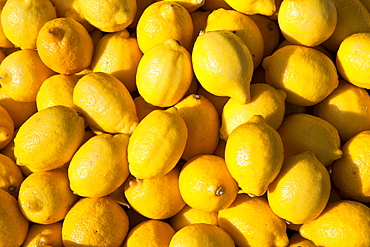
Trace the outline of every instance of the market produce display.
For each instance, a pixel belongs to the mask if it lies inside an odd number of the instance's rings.
[[[59,0],[0,0],[0,247],[32,247],[39,246],[68,247],[310,247],[370,247],[370,0]]]

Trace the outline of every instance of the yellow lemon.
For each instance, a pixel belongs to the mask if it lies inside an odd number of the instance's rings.
[[[24,178],[22,173],[20,169],[13,160],[9,157],[3,154],[0,154],[0,189],[1,189],[7,192],[16,198],[18,198],[18,193],[22,182],[23,182]]]
[[[104,35],[99,41],[95,47],[94,54],[91,66],[93,72],[103,72],[111,74],[121,81],[131,93],[136,90],[136,73],[139,62],[142,57],[142,53],[138,47],[137,38],[130,36],[128,31],[125,29],[121,31]]]
[[[198,10],[191,13],[190,14],[193,24],[193,32],[192,39],[189,51],[191,52],[193,48],[194,44],[195,41],[200,32],[206,28],[207,22],[208,17],[211,12],[211,11]]]
[[[212,11],[220,8],[227,9],[233,9],[224,1],[226,0],[206,0],[202,8],[203,9],[207,11]]]
[[[63,1],[57,1],[53,2],[56,11],[57,17],[62,17],[71,18],[82,24],[86,29],[86,30],[90,32],[94,30],[96,28],[90,24],[82,14],[80,6],[78,0],[65,0]]]
[[[199,155],[191,159],[184,164],[180,172],[179,179],[179,186],[181,195],[187,205],[193,208],[209,212],[215,212],[223,209],[229,207],[236,197],[239,189],[237,182],[234,179],[229,172],[224,159],[215,155],[205,154],[203,155]]]
[[[193,26],[192,19],[189,12],[181,5],[175,2],[169,1],[157,1],[147,7],[142,14],[138,22],[136,30],[138,43],[141,50],[144,54],[152,47],[169,39],[174,39],[178,41],[187,49],[189,49],[193,34]]]
[[[279,174],[273,182],[268,186],[267,196],[270,206],[273,212],[280,217],[294,224],[302,224],[316,218],[324,209],[329,200],[331,186],[329,174],[324,165],[317,159],[312,151],[305,151],[305,152],[285,158],[283,165]]]
[[[241,103],[248,103],[250,100],[250,84],[253,72],[253,61],[251,53],[245,43],[235,34],[230,31],[219,30],[205,32],[197,37],[193,48],[192,57],[193,67],[195,75],[203,88],[212,94],[219,96],[226,96],[234,98]]]
[[[308,150],[315,152],[314,153],[317,158],[324,166],[328,166],[338,159],[342,157],[342,152],[340,149],[340,138],[338,132],[332,124],[325,120],[315,116],[304,113],[297,113],[289,116],[284,119],[278,131],[283,141],[285,158]]]
[[[304,238],[298,233],[300,232],[295,232],[297,233],[292,234],[289,239],[289,245],[286,247],[316,247],[316,245],[310,240]]]
[[[1,12],[1,22],[3,31],[7,39],[16,46],[25,49],[35,49],[37,36],[39,31],[46,22],[55,18],[56,18],[56,12],[54,7],[49,0],[33,0],[29,1],[21,0],[7,0]]]
[[[343,78],[354,85],[363,88],[370,89],[370,82],[369,84],[370,77],[368,72],[370,68],[370,64],[369,60],[370,56],[370,30],[366,33],[356,33],[351,35],[343,40],[340,45],[337,54],[336,59],[336,63],[338,71]]]
[[[5,36],[1,22],[1,17],[0,20],[0,47],[7,48],[13,48],[16,46],[11,42],[10,42],[8,38]],[[0,4],[0,16],[2,12],[2,10],[3,8],[6,2],[7,1],[1,1]]]
[[[114,135],[108,134],[99,134],[101,135],[96,135],[87,140],[77,151],[71,160],[68,169],[68,177],[70,181],[70,187],[75,194],[85,197],[100,197],[105,196],[115,191],[125,180],[129,174],[127,156],[127,147],[129,139],[129,136],[125,134],[118,134]]]
[[[201,223],[194,223],[196,224],[191,224],[184,227],[176,232],[172,238],[170,242],[169,247],[216,247],[220,246],[227,247],[234,247],[235,245],[234,241],[231,237],[226,231],[219,227],[211,224]]]
[[[145,101],[141,95],[140,95],[133,99],[136,107],[137,113],[139,120],[140,121],[147,115],[151,112],[155,110],[163,110],[164,108],[162,107],[154,106]]]
[[[100,30],[104,32],[115,32],[120,31],[124,29],[132,23],[136,14],[137,8],[137,4],[135,0],[124,0],[126,1],[112,0],[107,1],[105,0],[77,0],[80,7],[81,13],[89,23]]]
[[[177,3],[181,5],[190,13],[191,13],[195,11],[199,8],[203,6],[206,1],[204,0],[160,0],[163,1],[169,1]]]
[[[16,101],[23,102],[34,102],[38,91],[43,81],[55,73],[44,64],[40,58],[37,51],[33,50],[18,50],[8,55],[2,62],[0,68],[0,85],[9,96]]]
[[[366,130],[355,135],[344,144],[342,148],[343,154],[342,158],[334,162],[332,166],[332,178],[333,182],[339,190],[341,194],[346,197],[365,202],[370,202],[370,183],[368,179],[370,172],[367,165],[370,158],[368,152],[370,145],[369,139],[370,137],[370,130]]]
[[[167,247],[169,244],[173,235],[175,234],[175,230],[167,223],[163,221],[157,220],[146,220],[133,227],[129,232],[122,247],[140,247],[144,246],[161,247]]]
[[[175,105],[174,105],[178,110],[180,117],[185,121],[188,131],[188,136],[186,145],[182,157],[184,160],[188,160],[200,154],[212,154],[218,144],[220,123],[217,111],[211,102],[203,96],[195,94],[188,95]]]
[[[70,189],[70,185],[68,177],[67,170],[61,168],[50,171],[36,171],[25,178],[21,185],[18,199],[21,211],[29,221],[40,224],[52,224],[64,219],[67,213],[75,202],[77,201],[79,197],[73,194],[72,190]]]
[[[94,72],[83,76],[78,81],[73,91],[73,102],[82,113],[90,127],[96,130],[113,134],[118,133],[122,133],[131,134],[138,124],[138,119],[135,106],[133,99],[128,90],[118,79],[111,75],[103,72]]]
[[[262,196],[266,191],[268,186],[277,176],[282,166],[284,157],[283,143],[277,131],[267,124],[263,117],[259,115],[255,115],[247,122],[236,127],[227,140],[225,150],[225,159],[228,169],[233,177],[238,183],[244,193],[246,193],[257,196]]]
[[[14,122],[9,113],[5,108],[0,105],[0,113],[1,117],[0,122],[0,149],[2,149],[5,147],[12,141],[14,132]]]
[[[39,55],[44,64],[56,72],[63,74],[73,74],[81,71],[87,68],[91,63],[94,49],[92,40],[86,29],[78,22],[71,18],[56,18],[45,23],[40,30],[37,37],[36,47]]]
[[[176,167],[163,176],[159,176],[149,179],[137,179],[130,175],[124,184],[124,194],[130,206],[131,207],[140,214],[150,219],[166,219],[171,217],[178,213],[185,205],[185,203],[181,196],[178,183],[179,181],[179,175],[180,169]]]
[[[255,115],[261,115],[270,126],[276,129],[280,126],[283,120],[285,112],[285,101],[286,95],[285,91],[276,89],[265,83],[255,83],[250,85],[250,94],[251,99],[249,103],[241,104],[231,97],[223,107],[222,116],[222,124],[220,130],[220,134],[222,139],[226,140],[237,126],[250,120]]]
[[[39,224],[32,224],[29,228],[28,233],[25,240],[22,245],[22,247],[45,246],[59,247],[63,247],[62,238],[62,221],[54,223],[45,225]]]
[[[262,197],[251,197],[243,193],[238,195],[236,199],[231,206],[220,211],[218,215],[219,221],[219,226],[227,232],[233,239],[238,247],[256,247],[265,246],[274,247],[272,246],[280,247],[287,246],[288,242],[288,237],[286,231],[286,226],[285,221],[272,212],[271,208],[270,208],[266,199]]]
[[[196,93],[198,95],[204,96],[206,98],[213,104],[217,111],[220,118],[221,119],[223,108],[224,106],[230,98],[231,97],[223,96],[217,96],[208,92],[201,86],[200,85]]]
[[[229,6],[238,11],[248,15],[259,14],[267,16],[270,16],[275,12],[276,8],[275,1],[273,0],[262,0],[258,1],[252,0],[241,1],[237,0],[225,0],[225,1]]]
[[[20,127],[14,140],[14,154],[18,165],[25,165],[38,170],[51,170],[62,166],[70,160],[79,147],[83,139],[85,130],[84,129],[85,124],[84,119],[80,116],[76,110],[63,106],[53,106],[40,111],[33,115]]]
[[[322,44],[325,41],[332,35],[336,27],[337,19],[337,10],[333,0],[315,0],[308,2],[298,2],[291,0],[283,0],[279,9],[278,23],[284,37],[293,44],[297,44],[312,47]]]
[[[370,210],[367,206],[355,201],[341,200],[339,201],[329,203],[320,216],[313,220],[302,225],[299,231],[302,236],[314,242],[316,246],[346,246],[350,247],[359,246],[370,246]]]
[[[7,192],[3,190],[0,190],[0,197],[1,201],[0,208],[0,213],[2,216],[0,219],[0,241],[1,245],[6,246],[12,246],[16,247],[21,246],[25,239],[27,234],[29,225],[29,221],[24,217],[19,208],[17,200],[11,195]]]
[[[342,79],[341,79],[337,88],[326,98],[313,107],[314,115],[319,117],[331,123],[338,131],[341,141],[345,142],[355,135],[362,131],[370,129],[370,97],[366,90],[353,85]]]
[[[262,59],[264,48],[264,44],[263,37],[256,23],[248,16],[242,13],[235,10],[226,10],[221,8],[216,10],[209,14],[206,25],[205,31],[226,30],[231,31],[241,38],[248,48],[252,56],[254,67],[255,68],[259,65]]]
[[[36,99],[37,110],[39,111],[48,107],[56,105],[63,105],[71,108],[74,106],[73,101],[73,87],[77,84],[78,78],[77,76],[57,74],[48,78],[44,81],[40,87],[39,91],[37,92]]]
[[[299,45],[288,45],[277,50],[270,56],[264,58],[262,65],[265,70],[266,83],[278,89],[283,89],[287,94],[286,102],[293,104],[304,106],[310,106],[318,103],[328,96],[338,85],[338,77],[336,68],[332,60],[324,54],[312,48],[306,47]]]
[[[36,103],[35,101],[29,102],[22,102],[16,101],[9,96],[5,91],[3,87],[0,87],[0,106],[1,106],[7,110],[14,123],[14,128],[17,129],[32,115],[37,112],[37,108]]]
[[[362,4],[360,0],[331,0],[335,5],[337,12],[337,22],[336,27],[333,34],[322,44],[327,48],[332,51],[336,52],[338,49],[341,42],[347,37],[355,33],[364,32],[370,32],[370,14],[366,7]]]
[[[169,39],[154,46],[145,53],[141,59],[138,65],[136,77],[136,83],[139,94],[143,97],[145,101],[153,105],[163,107],[168,107],[177,103],[186,93],[190,86],[193,76],[191,57],[188,51],[175,39]]]
[[[266,16],[258,14],[254,15],[249,15],[249,16],[257,25],[262,35],[264,44],[263,47],[264,48],[263,53],[263,58],[272,54],[275,49],[276,49],[280,42],[280,29],[278,23],[270,18]]]
[[[62,231],[62,239],[65,247],[84,246],[102,246],[121,247],[128,233],[129,219],[124,209],[116,202],[108,196],[100,197],[82,198],[74,204],[72,208],[68,212],[63,222]]]
[[[193,208],[188,205],[185,205],[177,214],[170,218],[170,224],[176,232],[182,228],[187,225],[198,223],[203,223],[212,224],[218,226],[218,212],[215,211],[209,212],[202,210]]]
[[[148,114],[138,125],[132,134],[129,141],[128,148],[128,155],[129,169],[131,174],[138,179],[151,178],[164,175],[173,169],[180,159],[186,144],[188,136],[188,132],[186,124],[179,114],[179,111],[174,106],[165,110],[155,110]]]

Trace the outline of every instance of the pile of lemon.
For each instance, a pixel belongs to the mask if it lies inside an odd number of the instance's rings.
[[[0,247],[38,246],[209,247],[285,246],[370,247],[370,58],[370,0],[172,0],[0,0]]]

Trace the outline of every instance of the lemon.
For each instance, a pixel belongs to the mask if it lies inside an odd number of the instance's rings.
[[[358,246],[370,246],[370,210],[367,206],[355,201],[341,200],[339,201],[329,203],[325,209],[318,218],[302,225],[299,231],[302,236],[312,241],[317,246],[347,246],[351,247]]]
[[[60,168],[49,171],[36,171],[25,178],[21,185],[18,199],[21,211],[29,221],[40,224],[52,224],[64,219],[67,213],[75,202],[80,198],[74,194],[70,188],[70,185],[68,177],[67,170]]]
[[[39,224],[32,224],[29,228],[28,233],[24,242],[21,247],[30,247],[40,245],[44,246],[63,247],[62,238],[62,221],[54,223],[45,225]]]
[[[179,114],[177,108],[173,107],[164,110],[155,110],[148,114],[138,125],[131,136],[128,145],[128,155],[129,169],[131,174],[138,179],[151,178],[158,176],[163,176],[174,168],[180,159],[185,147],[188,135],[186,124]]]
[[[126,1],[112,0],[107,1],[105,0],[78,0],[78,5],[79,3],[81,13],[88,22],[95,27],[104,32],[115,32],[120,31],[124,29],[132,23],[136,14],[137,8],[137,4],[135,0],[124,0]]]
[[[231,97],[224,106],[222,113],[222,122],[220,130],[220,134],[222,139],[226,140],[237,126],[250,120],[255,115],[261,115],[270,126],[276,129],[280,126],[283,120],[285,112],[285,103],[286,95],[285,91],[276,89],[265,83],[255,83],[250,85],[250,102],[245,104],[241,104]]]
[[[47,108],[38,112],[33,115],[20,127],[14,140],[14,153],[17,164],[23,166],[25,165],[37,170],[51,170],[60,167],[69,161],[80,146],[84,136],[85,130],[84,131],[85,121],[76,110],[63,106],[58,105]]]
[[[335,5],[337,12],[337,22],[336,27],[333,33],[322,45],[332,51],[337,52],[340,44],[345,38],[355,33],[364,32],[370,32],[370,13],[362,3],[360,0],[331,0]]]
[[[369,159],[368,155],[368,151],[370,147],[369,137],[370,135],[370,130],[365,130],[355,135],[344,144],[342,148],[343,154],[342,158],[335,161],[332,166],[332,176],[333,182],[339,190],[342,195],[346,197],[365,202],[370,202],[370,184],[367,178],[369,172],[367,164]]]
[[[336,63],[338,71],[343,78],[354,85],[363,88],[370,89],[370,85],[369,83],[370,77],[368,72],[370,68],[369,58],[370,56],[370,30],[366,33],[356,33],[349,36],[343,40],[340,44],[337,54],[336,59]]]
[[[221,119],[223,109],[225,105],[230,98],[231,97],[223,96],[217,96],[208,92],[201,86],[200,85],[196,93],[198,95],[204,96],[206,98],[213,104],[217,111],[220,118]]]
[[[74,204],[72,208],[68,212],[63,222],[62,231],[62,239],[65,247],[69,247],[81,245],[90,246],[102,246],[121,247],[128,233],[129,221],[128,217],[124,209],[116,202],[108,196],[102,197],[82,198]]]
[[[13,100],[21,102],[34,102],[36,99],[37,93],[44,80],[55,74],[54,72],[43,63],[37,51],[33,50],[18,50],[8,55],[2,62],[0,68],[0,85],[4,90]]]
[[[9,157],[3,154],[0,154],[0,189],[1,189],[7,192],[16,198],[18,198],[18,195],[21,184],[23,182],[24,178],[22,173],[20,169],[13,160]]]
[[[161,0],[164,1],[169,1],[177,3],[181,5],[190,13],[194,12],[195,11],[199,8],[203,6],[206,1],[204,0]]]
[[[118,133],[122,133],[131,134],[138,124],[138,119],[134,102],[128,90],[125,85],[112,75],[102,72],[93,72],[81,77],[74,88],[73,93],[73,102],[85,118],[89,126],[94,130],[105,132],[113,134]]]
[[[238,184],[231,175],[228,170],[224,159],[215,155],[205,154],[203,155],[199,155],[191,159],[184,164],[180,172],[179,179],[179,186],[181,195],[187,205],[193,208],[209,212],[216,212],[225,208],[229,207],[236,197],[239,189]]]
[[[275,1],[273,0],[262,0],[258,1],[250,0],[243,1],[235,0],[225,0],[226,3],[232,8],[238,11],[248,15],[259,14],[267,16],[270,16],[275,12],[276,8]]]
[[[295,232],[297,233],[292,234],[289,239],[289,245],[286,247],[316,247],[316,245],[311,241],[302,237],[299,233],[300,232]]]
[[[284,118],[284,119],[278,131],[283,141],[285,158],[286,157],[310,150],[314,152],[316,157],[324,166],[328,166],[338,159],[342,157],[342,152],[340,148],[340,138],[338,132],[332,124],[325,120],[315,116],[304,113],[297,113]]]
[[[170,242],[169,247],[181,247],[179,246],[188,247],[216,247],[220,246],[229,247],[235,247],[234,241],[229,234],[219,227],[211,224],[201,223],[196,223],[184,227],[175,233]]]
[[[225,150],[225,159],[228,169],[233,177],[238,183],[240,188],[246,193],[257,196],[262,196],[266,191],[268,186],[277,176],[282,166],[284,157],[283,143],[277,131],[267,124],[263,117],[259,115],[255,115],[247,122],[235,128],[227,140]]]
[[[278,23],[284,37],[291,43],[312,47],[322,44],[325,41],[332,35],[336,27],[337,19],[337,10],[333,0],[315,0],[307,2],[302,1],[298,2],[291,0],[283,0],[279,9]]]
[[[56,1],[52,2],[55,7],[57,17],[65,17],[74,19],[85,27],[87,31],[91,32],[96,28],[90,24],[82,14],[80,6],[79,1],[75,0],[66,0],[64,1]]]
[[[250,247],[271,246],[282,247],[288,245],[288,237],[286,231],[286,226],[285,221],[274,214],[268,204],[267,200],[263,197],[251,197],[244,193],[240,193],[230,207],[229,207],[218,212],[219,226],[227,232],[233,239],[238,247]]]
[[[124,184],[124,194],[131,208],[132,208],[141,215],[147,218],[161,220],[169,218],[177,214],[185,205],[185,203],[181,196],[178,183],[180,170],[177,166],[163,176],[159,176],[149,179],[137,179],[131,175],[126,180]]]
[[[178,109],[180,117],[185,121],[188,131],[188,136],[186,145],[181,159],[188,160],[200,154],[212,154],[218,144],[220,123],[219,116],[213,104],[208,99],[203,96],[195,94],[190,94],[182,99],[182,100],[173,106]]]
[[[7,39],[16,46],[25,49],[35,49],[37,36],[39,31],[46,22],[55,18],[56,18],[56,12],[54,7],[49,0],[33,0],[29,1],[21,0],[10,0],[5,3],[1,13],[1,22],[3,31]]]
[[[79,77],[57,74],[48,78],[44,81],[40,87],[39,91],[37,92],[36,99],[37,110],[39,111],[48,107],[56,105],[63,105],[69,107],[74,107],[73,100],[73,89],[77,82]]]
[[[72,158],[68,168],[68,177],[70,181],[70,187],[75,194],[85,197],[100,197],[105,196],[115,191],[125,180],[129,174],[127,156],[127,148],[129,137],[127,134],[118,134],[114,135],[108,134],[100,134],[89,138],[77,151]]]
[[[131,93],[136,90],[136,73],[139,62],[143,55],[138,46],[137,39],[129,34],[130,33],[125,29],[121,31],[104,35],[94,47],[94,53],[91,66],[93,72],[103,72],[111,74],[121,81]]]
[[[175,233],[175,230],[167,223],[163,221],[157,220],[146,220],[133,227],[129,232],[122,247],[131,247],[152,246],[157,247],[164,246],[168,246],[170,242],[172,237]]]
[[[267,193],[269,204],[273,212],[280,217],[294,224],[302,224],[316,218],[324,209],[329,199],[331,186],[329,174],[323,164],[317,159],[312,151],[308,151],[285,158],[283,165],[279,174],[273,182],[269,185]]]
[[[194,73],[203,88],[212,94],[219,96],[226,96],[234,98],[241,103],[248,103],[250,100],[250,84],[254,66],[252,56],[246,44],[235,34],[230,31],[221,30],[205,32],[198,36],[193,47],[192,58]]]
[[[94,49],[92,40],[86,29],[78,22],[71,18],[55,18],[45,23],[38,33],[36,44],[37,51],[43,63],[57,73],[66,74],[73,74],[82,71],[88,67],[91,63]]]
[[[5,108],[0,105],[0,115],[2,116],[0,122],[0,149],[2,149],[5,147],[12,141],[14,132],[14,122],[9,113]]]
[[[226,10],[221,8],[216,10],[208,15],[205,31],[226,30],[231,31],[241,38],[248,48],[252,56],[254,67],[255,68],[259,65],[262,59],[264,50],[264,42],[263,37],[260,30],[257,25],[249,16],[235,10]]]
[[[355,135],[365,130],[370,129],[370,96],[364,88],[360,88],[342,79],[341,79],[337,88],[326,98],[313,107],[313,114],[331,123],[338,131],[341,141],[345,142]]]
[[[0,219],[0,243],[4,246],[12,246],[16,247],[21,246],[25,239],[27,234],[29,225],[29,221],[24,217],[20,210],[18,206],[17,200],[11,195],[7,192],[3,190],[0,190],[0,198],[2,203],[0,205],[0,213],[2,216]]]
[[[254,14],[256,15],[249,15],[249,16],[257,25],[262,35],[263,39],[264,46],[263,54],[263,58],[267,56],[272,54],[275,49],[276,49],[280,42],[280,28],[277,22],[266,16],[258,14]]]
[[[187,49],[189,50],[193,34],[193,26],[192,19],[189,12],[181,4],[171,1],[156,1],[147,7],[139,18],[136,30],[138,43],[141,50],[144,54],[152,47],[169,39],[174,39],[178,41]]]
[[[312,48],[306,47],[299,45],[288,45],[276,50],[272,55],[267,57],[262,61],[262,65],[265,70],[266,83],[278,89],[283,89],[287,94],[286,102],[297,105],[306,106],[310,106],[318,103],[324,99],[337,87],[339,82],[336,68],[332,60],[324,54]]]
[[[189,89],[193,76],[191,57],[188,51],[175,39],[169,39],[152,47],[142,57],[138,65],[136,77],[136,83],[138,91],[145,101],[153,105],[163,107],[168,107],[173,105],[180,101],[187,91]]]
[[[176,232],[182,228],[187,225],[198,223],[203,223],[212,224],[218,226],[218,212],[216,211],[209,212],[202,210],[193,208],[186,204],[177,214],[170,218],[170,224]]]

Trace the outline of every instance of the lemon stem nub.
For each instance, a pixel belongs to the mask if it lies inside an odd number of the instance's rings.
[[[222,187],[219,187],[216,191],[216,193],[215,191],[216,196],[220,196],[224,194],[224,191]]]

